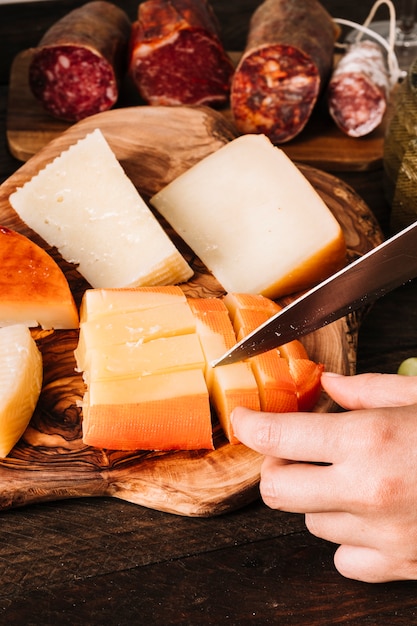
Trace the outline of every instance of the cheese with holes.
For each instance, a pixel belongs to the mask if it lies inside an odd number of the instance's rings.
[[[273,298],[309,287],[341,268],[346,263],[346,247],[341,227],[329,209],[309,182],[283,151],[275,147],[264,135],[247,135],[235,139],[198,163],[167,185],[151,198],[150,202],[171,225],[220,282],[226,291],[262,294]]]
[[[43,373],[42,356],[26,325],[20,324],[0,328],[0,457],[6,457],[24,432],[29,423],[37,403],[41,390]]]
[[[10,196],[10,203],[21,219],[51,245],[56,247],[64,259],[78,266],[78,270],[93,287],[124,287],[131,286],[180,283],[189,279],[193,273],[190,267],[160,225],[122,168],[100,130],[97,129],[64,152]]]
[[[78,311],[64,273],[48,253],[23,235],[0,225],[0,326],[23,324],[28,327],[35,327],[39,325],[46,329],[68,329],[77,328],[79,323]]]

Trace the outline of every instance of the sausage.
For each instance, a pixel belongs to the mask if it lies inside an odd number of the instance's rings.
[[[219,36],[217,21],[209,3],[205,0],[147,0],[139,5],[137,21],[133,23],[129,59],[129,73],[142,98],[150,105],[221,105],[227,103],[229,96],[231,79],[234,69],[231,61],[224,49]]]
[[[319,96],[328,80],[332,69],[334,44],[340,30],[318,0],[265,0],[252,15],[245,50],[234,75],[231,88],[231,108],[236,127],[243,133],[263,133],[275,144],[287,142],[300,133],[309,119]]]
[[[35,50],[29,69],[29,84],[32,92],[51,116],[72,122],[111,108],[118,99],[120,85],[123,75],[127,70],[128,45],[131,31],[131,21],[123,10],[110,2],[102,1],[93,1],[73,10],[52,26],[44,35]]]
[[[390,89],[389,75],[383,51],[380,45],[375,42],[365,40],[353,44],[349,47],[335,68],[331,77],[328,88],[328,105],[330,114],[337,125],[343,132],[352,137],[361,137],[368,134],[381,124],[386,108]]]

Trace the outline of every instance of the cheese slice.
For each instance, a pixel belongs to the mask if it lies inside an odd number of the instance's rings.
[[[241,405],[254,410],[260,410],[260,397],[256,379],[248,362],[240,362],[212,368],[211,363],[222,355],[235,344],[236,338],[227,309],[222,300],[211,298],[189,299],[190,306],[196,319],[198,333],[206,360],[205,376],[211,401],[223,430],[230,443],[235,444],[240,443],[234,433],[230,418],[234,408]]]
[[[248,135],[237,138],[202,160],[169,184],[151,198],[151,203],[192,249],[228,292],[242,292],[262,294],[272,298],[304,289],[328,276],[345,264],[346,246],[340,225],[313,187],[283,151],[273,146],[264,135]]]
[[[138,289],[119,288],[107,289],[88,289],[84,293],[80,309],[80,321],[81,323],[87,320],[91,321],[108,315],[112,315],[149,310],[159,307],[169,305],[175,305],[179,303],[186,303],[186,296],[179,286],[164,286],[160,288],[153,286],[148,287],[143,286]]]
[[[22,324],[0,328],[0,457],[6,457],[24,432],[31,418],[40,394],[43,374],[42,357],[27,327]]]
[[[160,284],[173,284],[188,280],[193,273],[190,267],[166,234],[124,171],[98,128],[64,152],[9,197],[11,205],[23,220],[48,243],[58,249],[64,259],[78,266],[78,270],[93,287],[117,287]]]
[[[77,328],[79,324],[78,311],[65,275],[49,254],[26,237],[1,225],[0,230],[0,326],[23,324],[28,327],[35,327],[39,325],[46,329],[68,329]]]
[[[89,387],[83,406],[83,440],[86,444],[102,448],[127,449],[165,450],[213,449],[211,416],[209,398],[202,369],[173,372],[138,378],[92,382]]]
[[[185,298],[184,301],[170,305],[169,308],[161,306],[154,308],[104,316],[103,317],[82,322],[80,326],[79,339],[75,354],[78,366],[81,371],[85,369],[89,360],[88,352],[97,348],[104,350],[109,346],[124,344],[131,346],[139,345],[162,337],[168,337],[195,333],[196,329],[195,320]]]
[[[163,337],[144,343],[128,343],[97,347],[89,351],[85,372],[87,384],[96,381],[115,380],[121,378],[143,377],[161,373],[167,373],[173,371],[182,371],[190,369],[199,369],[204,370],[205,362],[199,339],[196,333],[170,337]]]

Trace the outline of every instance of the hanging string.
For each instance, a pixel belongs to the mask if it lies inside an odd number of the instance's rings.
[[[396,23],[396,12],[392,0],[377,0],[374,4],[368,16],[362,25],[342,18],[333,18],[336,23],[347,26],[358,31],[355,40],[356,43],[360,41],[363,35],[365,34],[374,39],[387,51],[387,63],[391,86],[392,88],[404,75],[404,71],[400,70],[397,57],[395,53]],[[388,40],[369,27],[377,11],[383,3],[387,6],[390,14],[389,21],[389,29]],[[338,43],[336,47],[345,48],[349,45]]]

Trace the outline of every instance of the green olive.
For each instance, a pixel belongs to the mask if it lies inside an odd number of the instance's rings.
[[[412,357],[405,359],[400,365],[397,372],[397,373],[401,375],[412,376],[417,376],[417,357]]]

